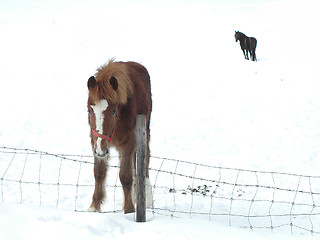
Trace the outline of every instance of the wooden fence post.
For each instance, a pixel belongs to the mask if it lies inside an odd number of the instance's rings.
[[[136,222],[146,222],[146,186],[145,188],[146,180],[146,154],[147,148],[146,143],[147,145],[146,126],[146,116],[142,115],[137,115],[136,120],[136,155],[137,153],[136,160],[136,216]]]

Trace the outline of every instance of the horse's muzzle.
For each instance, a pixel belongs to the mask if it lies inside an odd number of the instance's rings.
[[[97,149],[96,147],[94,150],[94,154],[97,158],[102,159],[104,159],[108,156],[109,152],[107,147],[106,150],[102,151]]]

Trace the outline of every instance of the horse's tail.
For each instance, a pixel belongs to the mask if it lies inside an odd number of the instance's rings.
[[[252,61],[257,61],[255,52],[257,44],[257,40],[253,37],[248,38],[249,40],[249,45],[250,53]]]
[[[252,40],[253,44],[253,49],[255,50],[257,45],[257,41],[256,38],[253,37],[252,39],[253,41]]]
[[[257,61],[256,54],[256,50],[257,42],[256,38],[253,38],[254,45],[253,50],[253,61]]]

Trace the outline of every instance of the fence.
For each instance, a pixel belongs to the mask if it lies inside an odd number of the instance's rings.
[[[297,234],[320,235],[320,176],[309,176],[276,172],[256,171],[242,169],[218,167],[201,164],[197,164],[186,161],[152,156],[149,170],[153,193],[154,205],[147,211],[155,214],[168,215],[172,217],[183,217],[202,218],[228,225],[262,231],[283,232]],[[94,187],[93,168],[93,156],[54,154],[35,150],[0,147],[1,202],[15,203],[71,209],[75,211],[86,211],[89,206]],[[102,210],[106,213],[122,211],[122,191],[120,182],[118,178],[118,156],[113,156],[110,160],[107,181],[107,200]]]

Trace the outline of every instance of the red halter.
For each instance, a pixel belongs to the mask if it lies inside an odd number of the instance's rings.
[[[105,139],[109,142],[111,142],[112,139],[115,131],[115,127],[112,133],[111,137],[109,137],[105,135],[100,134],[95,131],[92,129],[91,130],[94,135],[101,138]]]

